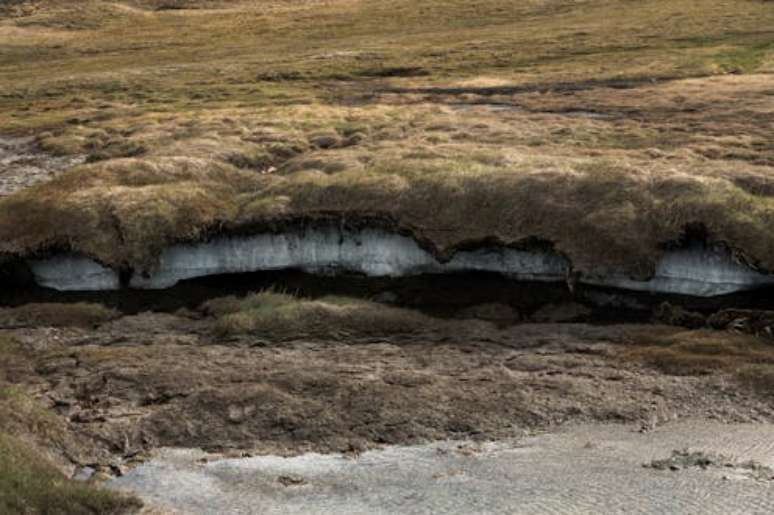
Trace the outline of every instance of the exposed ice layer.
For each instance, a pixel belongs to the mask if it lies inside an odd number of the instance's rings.
[[[647,281],[637,281],[620,274],[603,277],[584,277],[583,282],[587,284],[609,286],[621,289],[659,293],[667,293],[706,297],[728,294],[774,284],[774,276],[760,273],[734,260],[729,252],[717,250],[698,245],[687,248],[668,251],[657,264],[654,277]]]
[[[223,237],[202,243],[172,245],[160,255],[159,267],[148,278],[136,273],[129,282],[132,288],[161,289],[170,287],[183,280],[212,275],[295,268],[318,274],[335,274],[341,272],[354,272],[376,277],[396,277],[430,273],[477,271],[501,273],[517,280],[546,281],[563,281],[566,277],[571,264],[559,254],[544,252],[531,252],[507,248],[489,248],[457,252],[449,262],[441,263],[409,237],[379,229],[348,230],[333,226],[286,232],[281,234],[263,234],[246,237]],[[667,252],[657,266],[655,276],[649,281],[635,281],[620,273],[580,277],[582,283],[613,287],[628,290],[679,294],[708,297],[746,290],[774,283],[774,276],[761,274],[733,260],[729,253],[698,246]],[[107,290],[120,288],[120,280],[115,272],[87,258],[61,255],[48,260],[31,262],[31,268],[39,285],[61,290]]]
[[[29,262],[30,267],[36,282],[40,286],[63,291],[91,291],[112,290],[120,288],[120,280],[118,274],[113,270],[85,257],[73,255],[62,255],[44,260],[33,260]]]
[[[360,273],[375,277],[394,277],[471,270],[507,273],[517,279],[554,281],[567,275],[568,262],[559,255],[534,253],[509,249],[458,252],[450,262],[442,264],[409,237],[376,229],[352,231],[332,227],[279,234],[265,234],[241,238],[220,238],[207,243],[172,246],[162,253],[157,271],[149,277],[134,276],[130,286],[137,288],[158,289],[172,286],[181,280],[210,275],[295,268],[312,273],[334,274],[339,271]]]

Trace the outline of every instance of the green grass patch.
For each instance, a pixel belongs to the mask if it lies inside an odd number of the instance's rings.
[[[138,511],[142,504],[132,497],[96,488],[92,485],[74,481],[67,478],[50,462],[22,440],[0,432],[0,513],[9,514],[74,515],[124,514]]]

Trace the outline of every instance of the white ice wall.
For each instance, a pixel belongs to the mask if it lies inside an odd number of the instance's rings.
[[[334,274],[338,272],[354,272],[376,277],[382,276],[395,277],[432,273],[479,271],[501,273],[517,280],[561,281],[566,278],[570,263],[558,254],[522,251],[508,248],[459,251],[449,262],[441,263],[411,238],[379,229],[345,230],[333,226],[325,228],[312,228],[280,234],[263,234],[246,237],[221,237],[205,243],[172,245],[162,253],[157,270],[147,278],[135,273],[129,285],[134,288],[153,289],[169,288],[182,280],[211,275],[294,268],[317,274]],[[774,276],[764,275],[734,261],[728,253],[696,246],[691,248],[669,251],[658,264],[653,278],[648,281],[635,281],[620,273],[581,277],[581,282],[630,290],[703,296],[722,295],[774,283]],[[31,269],[39,285],[61,290],[106,290],[120,288],[117,273],[87,258],[71,256],[60,256],[45,260],[31,261]]]
[[[105,267],[90,259],[72,255],[63,255],[44,260],[34,260],[30,262],[30,267],[38,285],[45,287],[63,291],[91,291],[112,290],[120,288],[120,283],[118,274],[110,268]]]

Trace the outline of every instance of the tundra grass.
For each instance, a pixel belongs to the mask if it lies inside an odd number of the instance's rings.
[[[537,238],[550,242],[582,272],[621,265],[638,277],[648,277],[665,244],[680,238],[688,226],[703,225],[712,238],[727,243],[747,262],[774,270],[772,174],[774,8],[759,0],[562,0],[406,1],[343,0],[199,2],[120,2],[53,0],[15,3],[0,22],[0,134],[34,134],[42,152],[84,155],[88,162],[57,179],[0,200],[0,259],[67,250],[85,254],[107,265],[151,272],[162,248],[172,242],[197,240],[221,231],[247,231],[295,218],[386,218],[447,256],[457,246],[483,240],[517,244]]]

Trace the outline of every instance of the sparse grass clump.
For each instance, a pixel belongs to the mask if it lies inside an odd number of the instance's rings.
[[[116,310],[108,308],[101,304],[87,303],[74,303],[70,304],[54,303],[30,303],[18,307],[0,309],[0,327],[27,326],[41,326],[64,327],[68,326],[85,327],[92,327],[116,318],[120,315]]]
[[[242,299],[230,297],[210,301],[203,306],[204,311],[217,317],[216,332],[223,337],[249,335],[272,340],[290,340],[310,338],[352,338],[387,337],[421,333],[437,327],[438,321],[414,311],[349,298],[329,296],[315,300],[299,298],[288,294],[266,291],[252,294]]]

